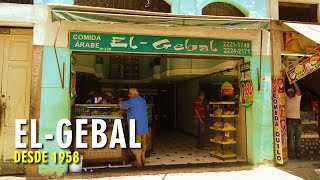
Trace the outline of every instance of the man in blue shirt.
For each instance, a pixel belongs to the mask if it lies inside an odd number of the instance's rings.
[[[133,166],[140,166],[144,165],[145,161],[145,154],[147,146],[147,142],[148,127],[148,123],[147,108],[145,99],[140,96],[137,89],[135,88],[131,88],[130,87],[128,96],[131,98],[127,101],[120,102],[120,107],[127,109],[128,109],[128,121],[129,123],[130,119],[135,119],[136,125],[136,141],[137,143],[141,143],[141,149],[131,149],[134,154],[136,158],[136,162],[133,163]]]

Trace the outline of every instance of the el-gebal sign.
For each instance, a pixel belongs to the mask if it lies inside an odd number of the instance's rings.
[[[231,40],[223,39],[201,38],[177,37],[155,36],[140,35],[118,34],[99,33],[87,32],[70,32],[69,43],[70,50],[77,51],[111,52],[143,53],[160,54],[179,54],[202,55],[212,55],[235,56],[252,56],[252,50],[251,41],[247,40]]]
[[[49,161],[57,164],[68,163],[79,163],[80,159],[80,155],[78,151],[71,152],[69,149],[74,139],[75,141],[74,145],[78,149],[88,149],[86,148],[99,149],[103,148],[108,145],[109,149],[114,149],[118,143],[121,148],[127,148],[127,144],[121,119],[115,119],[113,124],[111,137],[108,137],[105,132],[107,128],[107,124],[105,120],[101,119],[91,119],[92,131],[91,137],[92,141],[90,144],[83,142],[83,137],[89,135],[88,130],[82,127],[89,124],[88,119],[77,119],[75,125],[75,129],[71,131],[71,121],[67,119],[63,119],[59,120],[56,126],[56,132],[52,133],[44,134],[44,137],[39,137],[43,140],[40,143],[37,137],[37,120],[32,118],[29,122],[27,119],[16,119],[15,136],[15,148],[18,149],[13,152],[14,158],[14,163],[29,164],[36,164],[40,163],[47,164]],[[141,143],[136,142],[136,130],[135,126],[136,122],[135,119],[130,119],[129,128],[129,148],[141,148]],[[47,142],[49,141],[56,141],[57,144],[61,151],[46,151],[43,147],[43,142]],[[27,136],[27,131],[23,129],[23,126],[27,126],[30,122],[30,131],[31,137],[29,142],[23,142],[23,136]],[[76,136],[73,138],[73,131],[75,131]]]

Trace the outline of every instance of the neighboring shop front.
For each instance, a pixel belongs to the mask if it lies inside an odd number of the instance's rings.
[[[282,103],[284,106],[285,98],[285,94],[289,88],[294,88],[293,83],[297,83],[301,90],[302,96],[300,107],[301,129],[301,158],[313,159],[320,153],[319,144],[319,99],[320,95],[319,92],[320,88],[317,83],[319,80],[319,72],[320,63],[319,52],[320,48],[319,31],[319,25],[315,24],[309,24],[285,22],[277,25],[273,24],[274,36],[274,49],[278,49],[274,55],[280,57],[281,53],[281,63],[275,71],[283,73],[278,75],[274,87],[278,87],[282,95],[278,96],[278,103]],[[279,154],[279,164],[285,163],[288,157],[289,145],[286,141],[288,137],[284,134],[278,136],[280,140],[275,139],[275,143],[280,146],[275,146],[276,150],[275,153]],[[286,130],[285,114],[281,108],[285,108],[280,105],[279,107],[279,121],[281,125],[281,130]]]
[[[13,149],[15,149],[15,120],[18,118],[25,118],[29,119],[30,117],[37,118],[36,104],[34,100],[40,97],[40,95],[36,93],[34,95],[33,90],[38,90],[37,85],[41,83],[39,80],[40,73],[36,70],[33,69],[42,58],[39,54],[40,48],[34,44],[34,29],[32,20],[33,16],[33,9],[31,5],[17,5],[0,3],[0,9],[1,13],[0,18],[0,175],[25,173],[25,167],[21,164],[15,164],[13,161]],[[29,139],[24,137],[23,140],[30,143]],[[28,131],[28,126],[23,128]],[[23,15],[19,14],[20,11]]]
[[[237,157],[254,164],[273,159],[272,132],[272,110],[270,101],[271,93],[271,74],[269,44],[270,35],[268,31],[268,20],[249,19],[245,20],[225,19],[222,23],[218,20],[206,19],[199,21],[191,16],[187,17],[179,16],[160,16],[125,13],[120,11],[109,11],[105,9],[86,8],[75,11],[67,7],[60,6],[54,7],[50,12],[55,22],[47,22],[46,43],[43,54],[43,58],[40,123],[40,141],[48,152],[62,151],[54,141],[44,141],[44,135],[48,133],[55,133],[57,122],[63,118],[76,118],[74,92],[80,97],[78,85],[82,82],[73,83],[75,76],[92,71],[82,62],[91,57],[103,57],[99,60],[95,59],[93,67],[99,69],[99,62],[114,58],[125,57],[148,59],[160,58],[160,74],[154,65],[152,71],[154,80],[164,76],[175,75],[179,79],[178,74],[185,76],[189,74],[206,76],[212,74],[220,74],[215,80],[220,85],[211,87],[220,88],[229,70],[236,73],[232,75],[237,78],[233,84],[236,89],[247,88],[240,96],[245,107],[239,106],[239,116],[237,120],[239,130],[237,136]],[[191,104],[199,89],[209,89],[207,93],[210,101],[219,101],[218,94],[213,97],[208,86],[203,86],[197,81],[191,81],[187,83],[178,84],[173,92],[177,100],[186,98],[191,101],[181,101],[174,109],[178,112],[183,112],[187,109],[185,104]],[[46,176],[55,173],[59,176],[68,171],[68,165],[52,164],[42,164],[37,166],[39,174]],[[182,129],[186,129],[188,133],[194,134],[194,125],[176,121],[174,126],[178,126]],[[126,89],[138,85],[133,79],[127,81]],[[217,66],[212,65],[210,73],[204,73],[202,69],[210,69],[207,65],[209,61]],[[251,92],[250,79],[245,78],[244,74],[251,74],[253,90]],[[122,88],[117,81],[107,81],[115,86]],[[192,115],[176,117],[183,119],[190,119]],[[140,49],[143,44],[154,44],[146,48]],[[244,98],[253,94],[252,99],[246,102]],[[95,76],[106,74],[98,70]],[[212,158],[208,150],[207,159]],[[239,86],[240,80],[244,82],[243,86]],[[194,49],[195,53],[191,53],[187,50]],[[227,20],[232,28],[225,24]],[[247,63],[241,66],[241,76],[240,73],[240,64]],[[148,71],[149,65],[143,70]],[[150,86],[154,83],[144,83]],[[168,81],[176,81],[169,78]],[[77,71],[82,68],[81,73]],[[184,20],[184,25],[180,24]],[[197,67],[192,70],[192,66]],[[87,84],[82,84],[82,88]]]
[[[13,150],[15,146],[14,142],[15,136],[15,121],[16,117],[30,117],[30,95],[32,78],[31,77],[31,70],[33,50],[32,41],[32,33],[33,31],[31,27],[25,28],[0,26],[0,124],[0,142],[4,145],[0,147],[0,174],[21,173],[24,169],[21,164],[12,164],[12,151],[8,151],[8,147]],[[16,52],[20,51],[20,53]]]

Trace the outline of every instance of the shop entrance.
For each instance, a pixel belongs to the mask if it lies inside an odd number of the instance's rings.
[[[292,152],[292,149],[298,149],[296,153],[302,158],[314,160],[320,153],[319,145],[320,140],[319,131],[320,133],[319,124],[319,114],[320,86],[313,82],[318,82],[320,73],[319,68],[320,57],[319,50],[319,40],[315,37],[319,37],[318,33],[315,29],[319,28],[319,25],[294,23],[284,22],[285,25],[296,31],[289,31],[283,30],[281,36],[283,36],[283,48],[281,52],[283,65],[286,67],[285,86],[286,94],[289,88],[296,89],[293,83],[296,82],[301,92],[300,109],[299,115],[300,113],[301,124],[294,128],[299,135],[298,141],[296,135],[290,135],[289,130],[290,129],[289,125],[291,122],[287,118],[288,144],[288,153],[292,156],[288,158],[296,158]],[[289,147],[290,141],[294,139],[297,142],[294,147]],[[312,35],[309,35],[308,29],[312,30]],[[286,112],[287,117],[292,115]],[[298,53],[302,52],[302,54]]]
[[[129,88],[137,88],[140,95],[146,99],[148,112],[149,128],[147,156],[148,154],[146,165],[190,164],[223,162],[223,159],[212,156],[210,152],[219,145],[210,144],[210,139],[221,133],[215,131],[210,137],[210,127],[209,108],[207,112],[205,132],[205,147],[200,149],[196,147],[198,134],[197,125],[194,120],[193,105],[194,100],[198,95],[199,91],[205,91],[204,103],[208,104],[214,101],[221,101],[220,91],[222,83],[227,82],[233,85],[237,93],[238,85],[238,68],[244,59],[237,57],[196,57],[190,56],[184,57],[180,56],[116,54],[73,53],[72,57],[76,60],[76,88],[77,96],[74,103],[74,115],[72,119],[111,116],[105,120],[112,123],[112,118],[120,117],[126,125],[126,113],[118,107],[118,100],[123,97],[126,101]],[[84,155],[85,166],[92,166],[100,161],[102,165],[111,164],[111,166],[125,165],[134,159],[133,155],[130,150],[124,150],[119,147],[112,149],[100,149],[77,150]],[[246,138],[245,115],[238,105],[236,127],[235,133],[237,138],[236,145],[236,157],[224,159],[226,162],[246,161]],[[110,135],[113,129],[109,128],[106,133]],[[90,144],[90,139],[83,139]]]

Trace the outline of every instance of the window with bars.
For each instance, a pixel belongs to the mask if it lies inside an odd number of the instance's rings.
[[[140,75],[139,70],[139,59],[138,57],[122,56],[110,56],[110,63],[109,68],[110,76],[109,74],[110,79],[124,79],[128,80],[139,79]]]
[[[232,5],[227,3],[217,2],[215,3],[213,3],[209,4],[202,9],[202,14],[205,15],[222,16],[228,16],[241,17],[245,17],[245,16],[239,9]]]
[[[0,3],[10,3],[25,4],[33,4],[33,0],[0,0]]]
[[[75,5],[87,6],[98,7],[112,8],[119,9],[135,10],[144,11],[159,12],[170,13],[171,11],[171,6],[168,4],[163,0],[75,0]]]

